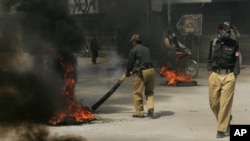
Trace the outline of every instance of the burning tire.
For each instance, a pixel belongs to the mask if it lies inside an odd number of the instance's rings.
[[[176,86],[197,86],[197,81],[177,81],[175,85]],[[167,80],[167,85],[169,83]]]

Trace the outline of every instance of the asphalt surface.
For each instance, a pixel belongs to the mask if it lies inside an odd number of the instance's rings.
[[[172,141],[229,141],[229,136],[218,140],[216,137],[216,127],[217,125],[215,117],[209,107],[208,98],[208,76],[204,64],[200,64],[199,76],[194,80],[197,81],[197,86],[166,86],[166,78],[157,75],[155,93],[155,116],[153,119],[147,118],[133,118],[132,115],[134,111],[132,96],[133,77],[126,78],[122,84],[107,101],[106,101],[97,109],[93,113],[97,119],[89,123],[78,125],[53,127],[49,127],[51,135],[64,135],[83,136],[83,140],[92,141]],[[92,64],[90,58],[86,58],[78,57],[78,78],[75,90],[75,99],[83,105],[83,106],[90,107],[112,88],[125,71],[117,58],[97,58],[97,64]],[[232,113],[233,117],[231,124],[250,124],[250,105],[249,101],[250,97],[249,91],[250,81],[250,66],[241,65],[241,73],[237,79],[235,94]],[[145,105],[145,107],[145,113],[147,110]]]

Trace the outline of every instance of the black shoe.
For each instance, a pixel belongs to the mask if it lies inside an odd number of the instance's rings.
[[[220,131],[217,131],[217,135],[216,138],[224,138],[225,137],[225,133]]]
[[[153,110],[152,108],[148,110],[148,112],[147,116],[149,117],[153,117],[154,109]]]
[[[142,115],[132,115],[132,117],[139,118],[144,118],[146,116]]]

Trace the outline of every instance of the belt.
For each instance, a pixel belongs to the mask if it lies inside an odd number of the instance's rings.
[[[145,70],[153,68],[154,67],[145,67],[141,70]]]
[[[228,69],[216,69],[212,71],[219,74],[227,74],[233,72],[232,70]]]
[[[153,68],[153,64],[151,63],[147,63],[145,64],[140,67],[142,71],[143,70],[146,70],[152,68]]]

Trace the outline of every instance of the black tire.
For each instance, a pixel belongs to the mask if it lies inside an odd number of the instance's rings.
[[[197,81],[177,81],[175,86],[197,86]],[[168,84],[168,81],[165,82]]]
[[[197,86],[197,81],[184,82],[180,82],[180,81],[176,83],[176,86]]]
[[[186,63],[185,73],[188,75],[189,75],[193,78],[196,78],[198,75],[199,69],[198,64],[195,60],[191,59],[189,59]]]

